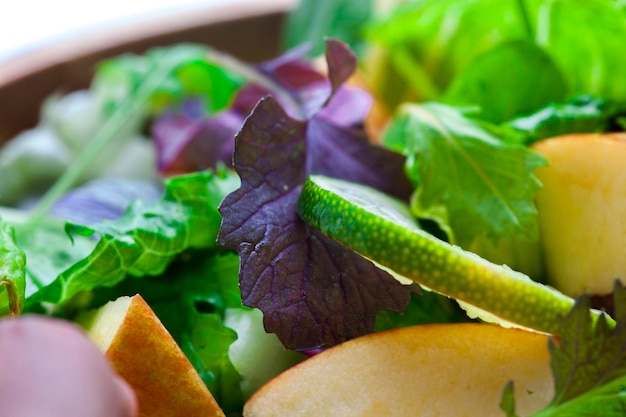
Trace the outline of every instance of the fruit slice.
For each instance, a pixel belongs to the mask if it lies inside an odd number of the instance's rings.
[[[368,187],[322,176],[311,176],[306,181],[300,197],[298,210],[302,219],[323,233],[398,274],[434,291],[456,299],[472,312],[487,320],[516,325],[550,333],[557,331],[558,317],[566,315],[574,305],[573,299],[551,288],[531,280],[528,276],[504,266],[491,263],[474,254],[440,240],[418,228],[404,204]],[[602,314],[594,309],[594,318]]]
[[[547,158],[549,166],[537,170],[536,175],[544,186],[537,195],[536,201],[538,210],[541,241],[545,259],[548,279],[552,285],[570,296],[578,296],[586,292],[598,295],[611,294],[616,277],[626,281],[626,259],[624,252],[626,241],[626,172],[623,165],[626,160],[626,133],[614,134],[575,134],[549,139],[535,143],[532,147]]]
[[[78,321],[87,331],[91,339],[104,353],[118,373],[133,387],[138,400],[140,417],[177,417],[203,417],[224,416],[224,414],[187,358],[169,333],[149,306],[139,294],[132,297],[121,297],[105,305],[99,309],[79,317]]]
[[[313,416],[387,416],[422,416],[479,417],[505,415],[499,407],[504,386],[510,381],[514,383],[517,412],[521,415],[528,415],[545,407],[551,400],[554,392],[548,347],[547,336],[518,329],[508,329],[494,325],[467,323],[463,324],[440,324],[416,326],[367,335],[336,346],[293,367],[267,383],[245,404],[244,417]]]

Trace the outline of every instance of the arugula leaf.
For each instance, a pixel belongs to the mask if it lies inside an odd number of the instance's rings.
[[[135,276],[154,275],[162,273],[176,256],[189,248],[211,248],[216,246],[216,238],[221,218],[216,208],[223,197],[237,186],[238,182],[236,175],[226,170],[217,173],[205,172],[174,178],[167,182],[164,198],[152,204],[145,204],[138,200],[130,206],[126,213],[119,219],[86,226],[67,224],[66,231],[82,242],[88,241],[88,237],[97,235],[99,239],[93,250],[85,254],[75,250],[61,256],[63,266],[70,264],[57,275],[58,269],[52,267],[37,273],[37,289],[27,298],[27,305],[44,302],[57,304],[66,301],[79,292],[116,284],[129,274]],[[49,258],[51,250],[43,250],[35,245],[29,245],[27,239],[23,246],[35,264],[51,265],[49,261],[37,262],[40,258]]]
[[[560,70],[546,53],[532,42],[525,40],[515,40],[501,43],[472,59],[465,68],[451,83],[443,94],[441,100],[452,105],[475,105],[479,107],[477,117],[490,122],[499,123],[521,114],[525,114],[538,109],[550,102],[565,100],[568,87]]]
[[[517,137],[516,141],[527,145],[540,140],[570,133],[595,133],[622,130],[626,129],[623,120],[626,116],[626,104],[589,95],[575,96],[567,102],[555,102],[533,113],[517,117],[504,123],[502,127],[514,129],[513,135]]]
[[[329,37],[341,40],[351,46],[357,53],[364,48],[361,32],[373,13],[373,0],[328,0],[321,2],[314,0],[302,0],[288,13],[283,40],[283,48],[289,49],[308,42],[312,45],[310,52],[312,57],[323,53],[325,48],[325,39]]]
[[[478,236],[484,236],[495,241],[503,237],[534,241],[538,233],[534,195],[540,184],[533,174],[534,169],[545,164],[544,158],[524,146],[505,143],[496,135],[497,129],[493,126],[470,119],[462,110],[437,103],[426,103],[422,105],[407,104],[402,107],[386,133],[384,141],[387,146],[407,156],[407,172],[416,188],[411,203],[411,208],[416,217],[434,220],[447,233],[450,240],[467,249]]]
[[[0,218],[0,316],[8,314],[15,316],[19,315],[24,307],[26,279],[25,278],[25,253],[16,245],[14,229]]]
[[[588,297],[584,297],[566,318],[562,320],[558,341],[552,339],[551,348],[552,367],[555,378],[555,398],[552,405],[562,404],[594,388],[609,382],[616,377],[626,378],[626,354],[624,350],[626,344],[626,290],[618,283],[614,288],[615,306],[615,315],[617,326],[613,328],[607,324],[606,320],[599,320],[594,327],[587,309],[591,306]]]
[[[624,389],[626,385],[626,289],[620,282],[616,282],[614,290],[616,326],[610,326],[604,316],[594,322],[589,314],[590,300],[587,295],[578,299],[575,306],[567,316],[561,318],[558,336],[551,338],[549,344],[551,359],[551,366],[555,383],[555,397],[545,409],[533,414],[533,417],[572,416],[623,416],[626,409],[626,397]],[[504,389],[502,406],[508,416],[515,416],[512,383]]]
[[[220,228],[221,218],[218,208],[223,198],[239,186],[239,177],[231,171],[226,169],[220,169],[216,172],[206,171],[174,177],[167,181],[164,197],[164,201],[171,201],[183,205],[188,211],[189,232],[187,245],[191,248],[213,248],[217,246],[217,236]]]

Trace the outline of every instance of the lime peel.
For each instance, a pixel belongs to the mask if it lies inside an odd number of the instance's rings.
[[[372,188],[328,177],[313,175],[305,181],[298,205],[299,214],[303,220],[326,235],[347,246],[378,264],[390,269],[420,285],[483,311],[499,320],[518,326],[548,333],[558,333],[558,318],[566,315],[574,306],[575,300],[549,287],[534,281],[527,276],[504,265],[497,265],[459,247],[447,243],[420,229],[405,209],[403,203]],[[594,320],[604,313],[592,309]]]

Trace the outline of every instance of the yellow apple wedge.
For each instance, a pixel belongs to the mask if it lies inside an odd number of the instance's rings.
[[[505,416],[499,407],[503,389],[509,381],[514,380],[517,412],[523,417],[546,406],[552,398],[554,391],[549,359],[547,335],[522,330],[477,323],[458,324],[439,324],[415,326],[367,335],[341,344],[304,361],[284,372],[267,383],[249,399],[244,408],[244,417],[312,417],[324,416],[347,417],[400,417],[411,416],[468,417]]]
[[[143,298],[139,294],[131,297],[121,297],[86,315],[79,317],[78,322],[84,327],[92,341],[99,347],[112,364],[116,371],[133,387],[138,400],[140,417],[223,417],[224,414],[194,368],[175,341]]]
[[[545,263],[547,278],[551,285],[568,295],[575,297],[585,293],[604,295],[612,293],[615,278],[626,279],[626,257],[623,252],[626,247],[626,133],[608,134],[574,134],[548,139],[535,143],[532,147],[547,158],[549,166],[537,170],[536,175],[543,185],[536,198],[540,231],[540,237]]]

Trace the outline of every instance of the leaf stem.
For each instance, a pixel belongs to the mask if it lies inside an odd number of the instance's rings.
[[[528,39],[532,41],[534,38],[534,32],[530,20],[527,8],[525,4],[525,0],[515,0],[516,4],[520,14],[525,31],[527,35]]]
[[[42,197],[30,214],[29,222],[37,222],[48,213],[59,198],[76,185],[84,173],[105,148],[127,124],[141,115],[145,108],[145,104],[170,73],[174,71],[179,62],[175,59],[170,59],[166,56],[152,63],[153,67],[146,77],[139,85],[132,96],[123,101],[120,105],[105,122],[79,156]],[[206,58],[219,64],[224,68],[239,74],[248,80],[255,83],[273,92],[282,103],[288,106],[299,115],[303,116],[301,106],[285,89],[268,77],[230,56],[210,49]]]
[[[22,308],[19,301],[20,297],[18,291],[14,282],[10,280],[6,279],[0,279],[0,285],[5,287],[7,293],[9,312],[12,317],[16,317],[20,315]]]
[[[223,68],[234,72],[244,77],[247,81],[252,82],[271,92],[282,104],[287,106],[297,115],[303,118],[307,116],[302,112],[302,106],[294,99],[292,95],[279,84],[259,71],[255,69],[248,64],[242,62],[230,55],[212,49],[207,52],[208,60],[217,63]]]
[[[410,53],[406,48],[398,48],[390,53],[391,61],[395,68],[403,77],[413,90],[419,94],[419,99],[423,101],[435,100],[441,93],[439,89],[423,66],[418,60],[413,58]]]
[[[170,73],[176,68],[178,61],[166,58],[151,63],[153,67],[146,77],[138,86],[133,95],[124,100],[108,119],[104,123],[79,156],[44,195],[40,199],[30,215],[30,222],[36,222],[47,214],[58,199],[76,184],[85,172],[102,151],[128,123],[140,116],[145,109],[145,104]]]
[[[8,224],[0,219],[0,290],[3,286],[6,290],[8,310],[11,316],[17,317],[21,312],[24,306],[26,286],[25,271],[25,265],[26,261],[24,252],[16,245],[14,229]],[[1,313],[4,314],[4,306]],[[0,305],[5,304],[0,301]]]

